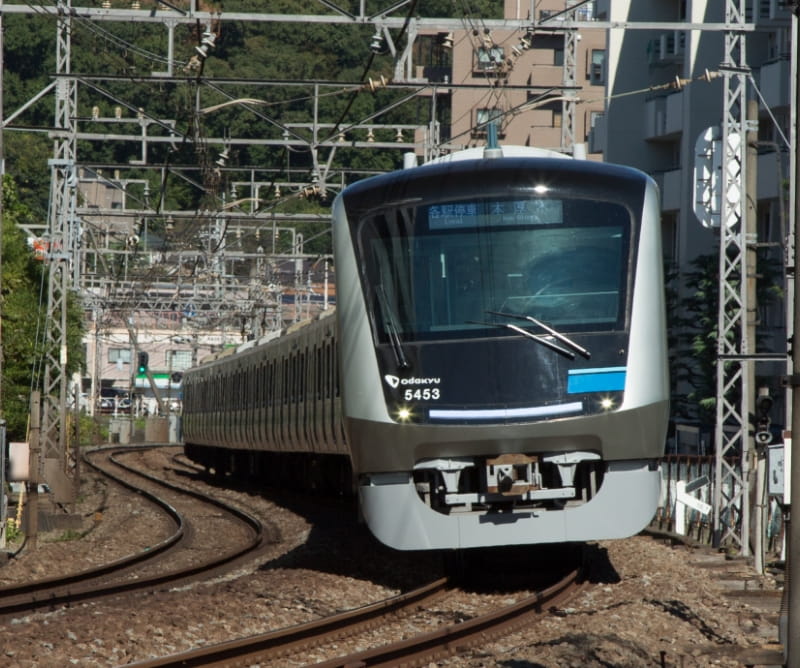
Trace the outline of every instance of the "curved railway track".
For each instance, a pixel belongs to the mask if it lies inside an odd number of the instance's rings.
[[[261,547],[265,539],[265,529],[259,520],[237,508],[196,491],[167,482],[120,461],[120,454],[142,453],[154,446],[138,447],[126,446],[97,449],[85,454],[84,459],[91,467],[120,485],[138,494],[159,508],[170,520],[172,532],[167,538],[146,549],[105,564],[65,575],[0,588],[0,618],[45,609],[54,609],[72,604],[158,588],[199,579],[234,563]],[[208,522],[208,507],[214,508],[214,521],[233,523],[240,527],[237,533],[244,536],[232,550],[226,540],[225,547],[199,545],[208,532],[198,532],[195,525],[199,523],[197,507],[199,501],[205,509],[202,522]],[[175,561],[186,563],[175,569]]]
[[[453,592],[450,581],[442,578],[413,591],[364,607],[297,626],[132,664],[135,668],[173,668],[189,666],[233,666],[292,659],[295,664],[302,662],[297,656],[314,648],[332,647],[343,638],[351,637],[368,630],[390,625],[394,618],[425,609],[436,599]],[[456,624],[445,625],[433,632],[423,633],[410,638],[316,663],[302,661],[323,668],[381,666],[422,666],[438,657],[447,656],[497,637],[530,623],[548,608],[574,595],[579,587],[580,567],[568,573],[557,582],[514,603]]]

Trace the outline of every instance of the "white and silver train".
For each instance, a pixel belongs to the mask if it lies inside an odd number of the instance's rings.
[[[653,517],[659,492],[658,460],[664,451],[669,395],[658,193],[653,180],[635,169],[569,158],[531,148],[471,149],[427,164],[364,180],[345,188],[333,204],[334,255],[337,275],[336,317],[321,317],[269,341],[245,344],[238,350],[210,358],[184,375],[184,437],[188,456],[218,472],[241,471],[300,489],[357,489],[362,516],[377,539],[398,550],[449,549],[622,538],[640,531]]]

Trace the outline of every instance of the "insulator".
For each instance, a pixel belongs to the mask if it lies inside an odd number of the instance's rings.
[[[380,78],[377,82],[371,78],[368,79],[367,85],[371,92],[375,92],[376,89],[382,87],[387,87],[387,80],[382,74]]]
[[[370,50],[376,54],[380,53],[383,47],[383,37],[380,30],[378,28],[373,36],[370,45]]]
[[[229,157],[229,152],[226,147],[221,153],[218,158],[215,162],[216,165],[220,167],[224,167]]]

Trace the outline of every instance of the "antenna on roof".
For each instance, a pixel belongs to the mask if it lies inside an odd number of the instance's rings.
[[[503,157],[502,149],[498,146],[498,132],[496,122],[497,121],[493,120],[487,124],[487,144],[484,150],[484,158],[490,159]]]

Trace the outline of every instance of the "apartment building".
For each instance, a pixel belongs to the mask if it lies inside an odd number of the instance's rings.
[[[726,65],[725,30],[705,28],[725,23],[726,0],[606,0],[595,3],[596,17],[624,27],[627,23],[672,22],[705,26],[700,30],[610,29],[607,38],[607,107],[597,130],[605,160],[635,166],[651,174],[660,185],[662,200],[662,229],[667,266],[678,276],[674,286],[682,296],[687,293],[686,277],[697,268],[692,262],[699,256],[719,254],[719,229],[702,225],[695,212],[697,199],[695,166],[698,138],[710,128],[719,128],[725,115],[725,82],[719,71]],[[790,89],[791,13],[780,0],[747,0],[743,19],[753,28],[742,33],[748,105],[757,107],[757,125],[757,159],[746,168],[755,167],[755,238],[748,237],[749,246],[760,256],[753,277],[757,295],[746,318],[752,327],[749,352],[780,354],[786,349],[787,301],[774,296],[790,292],[783,275],[786,257],[791,253],[787,243],[790,227]],[[755,364],[756,382],[778,397],[782,392],[778,378],[786,371],[784,362]],[[774,407],[773,424],[786,423],[782,406]],[[749,195],[747,183],[741,187]]]
[[[604,112],[604,93],[606,81],[605,47],[605,30],[572,31],[569,39],[565,39],[564,21],[568,18],[583,21],[593,19],[594,3],[583,3],[575,9],[569,9],[576,2],[561,0],[542,0],[534,3],[517,0],[504,0],[504,18],[524,21],[534,15],[541,27],[534,30],[488,30],[478,16],[465,16],[464,29],[439,36],[438,48],[452,51],[450,67],[428,67],[426,73],[450,84],[450,119],[443,138],[455,147],[479,146],[485,143],[488,123],[495,121],[501,143],[536,147],[571,152],[574,144],[588,145],[591,141],[592,129]],[[601,153],[588,146],[591,159],[601,159]]]
[[[703,228],[694,213],[694,178],[695,146],[699,136],[709,127],[720,125],[724,110],[723,78],[705,79],[706,72],[716,74],[725,58],[723,31],[612,29],[608,31],[607,64],[608,105],[601,124],[602,148],[606,160],[635,166],[653,175],[661,185],[665,247],[668,256],[679,268],[716,243],[715,231]],[[778,0],[753,0],[746,5],[745,19],[756,27],[745,34],[746,60],[752,75],[747,92],[748,99],[758,100],[757,223],[759,243],[782,242],[787,231],[789,161],[790,69],[790,11]],[[700,24],[725,23],[725,0],[607,0],[595,3],[597,17],[622,24],[630,22],[678,22]],[[692,81],[680,88],[660,88],[678,78]]]

